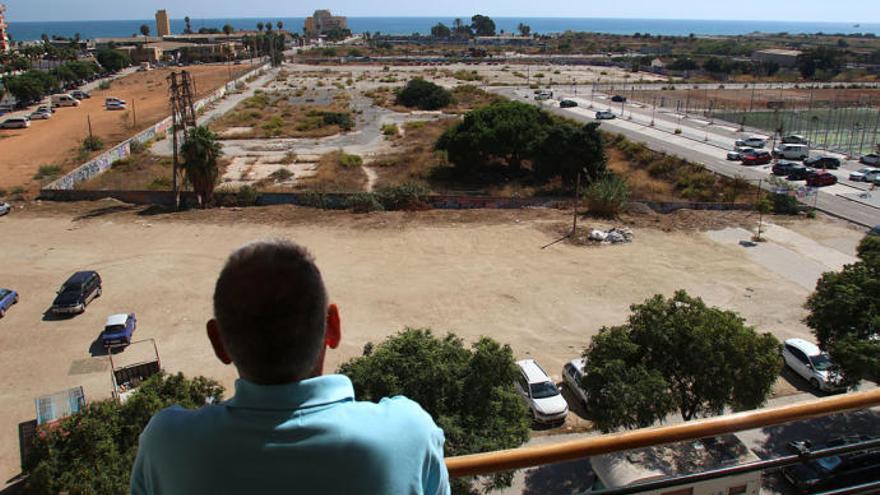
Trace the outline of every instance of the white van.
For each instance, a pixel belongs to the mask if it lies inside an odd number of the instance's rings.
[[[809,146],[802,144],[779,144],[773,151],[773,155],[777,158],[781,158],[791,160],[802,160],[809,157]]]
[[[62,107],[72,107],[80,105],[80,101],[71,95],[69,94],[57,94],[51,96],[51,102],[53,106]]]

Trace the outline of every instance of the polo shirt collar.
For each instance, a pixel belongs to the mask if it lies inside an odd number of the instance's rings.
[[[325,375],[288,384],[276,385],[261,385],[242,379],[235,380],[235,395],[225,403],[228,407],[254,409],[291,410],[313,407],[354,400],[354,391],[353,386],[349,378],[343,375]]]

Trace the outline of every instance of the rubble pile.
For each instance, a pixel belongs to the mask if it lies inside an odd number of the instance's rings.
[[[614,228],[607,230],[591,229],[588,238],[592,241],[611,244],[629,243],[633,241],[634,236],[631,230],[627,228]]]

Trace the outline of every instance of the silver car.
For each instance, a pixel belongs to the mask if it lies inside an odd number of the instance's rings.
[[[4,202],[0,203],[0,216],[8,215],[11,211],[11,206],[7,203]]]
[[[586,392],[581,385],[582,379],[585,373],[585,358],[579,358],[569,362],[564,366],[562,375],[564,383],[578,401],[586,408],[587,402],[587,396]]]
[[[853,181],[862,182],[866,182],[869,174],[875,174],[879,169],[871,167],[863,167],[857,171],[849,173],[849,179]]]
[[[602,111],[596,112],[595,117],[595,119],[600,120],[608,120],[615,119],[616,117],[614,113],[609,110],[605,110],[607,111]]]
[[[31,124],[30,120],[24,117],[15,117],[7,119],[0,124],[0,128],[7,129],[15,129],[28,128]]]

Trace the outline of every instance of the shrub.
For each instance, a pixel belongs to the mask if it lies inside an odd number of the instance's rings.
[[[323,123],[326,125],[337,125],[344,130],[351,130],[354,126],[350,113],[332,112],[325,112],[322,117]]]
[[[420,78],[416,78],[409,81],[404,88],[401,89],[397,95],[396,102],[401,105],[412,108],[412,107],[424,110],[435,110],[448,106],[453,103],[453,98],[451,93],[447,90],[433,83]]]
[[[674,134],[679,135],[682,133],[682,129],[681,128],[677,128],[674,130]]]
[[[275,137],[281,135],[283,130],[284,122],[281,117],[276,115],[272,117],[266,122],[262,124],[262,128],[268,137]]]
[[[625,180],[613,174],[608,173],[602,178],[590,185],[585,194],[589,211],[595,215],[607,217],[616,217],[626,204],[629,196],[629,190]]]
[[[398,126],[393,123],[388,124],[384,124],[381,128],[381,132],[386,136],[390,137],[398,135],[399,131]]]
[[[342,153],[339,158],[339,163],[344,167],[360,167],[363,163],[363,159],[359,155],[355,155]]]
[[[283,182],[288,180],[294,176],[293,172],[286,168],[282,167],[272,172],[268,177],[270,179],[277,182]]]
[[[33,176],[34,180],[41,180],[54,177],[59,175],[62,171],[60,166],[54,165],[44,165],[39,167],[38,172]]]
[[[773,212],[778,214],[795,215],[799,213],[800,209],[800,205],[796,198],[787,194],[773,194],[771,199]]]
[[[148,189],[153,190],[166,190],[171,188],[172,184],[171,178],[167,176],[159,176],[154,178],[148,186]]]
[[[376,211],[383,211],[384,208],[377,195],[373,193],[358,193],[349,197],[347,206],[356,213],[366,213]]]
[[[144,152],[147,148],[146,144],[136,140],[132,140],[129,145],[130,152],[133,154],[139,154]]]
[[[25,193],[26,189],[22,186],[18,185],[20,186],[15,186],[10,190],[10,194],[13,195],[20,195]]]
[[[87,152],[91,152],[101,150],[104,146],[103,141],[97,136],[89,136],[82,141],[81,149]]]
[[[111,88],[112,84],[112,80],[104,80],[98,85],[98,89],[101,90],[108,90]]]
[[[428,188],[420,184],[408,182],[400,185],[384,188],[379,191],[379,199],[386,210],[414,210],[427,209],[428,207],[425,200],[430,192]]]
[[[252,206],[256,204],[259,194],[257,190],[253,187],[249,185],[242,185],[238,190],[236,194],[236,203],[240,206]]]

